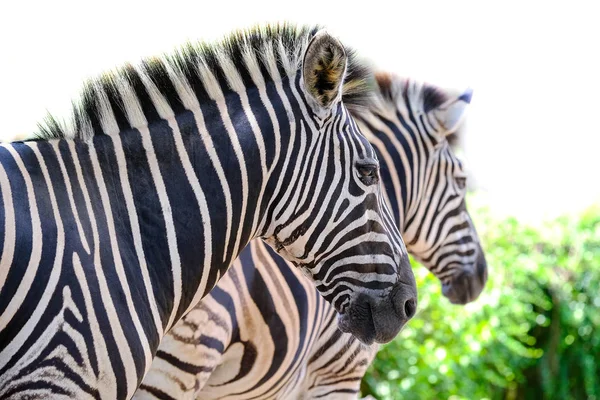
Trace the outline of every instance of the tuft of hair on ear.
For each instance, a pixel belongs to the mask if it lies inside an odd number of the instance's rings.
[[[342,100],[347,109],[357,113],[363,112],[374,107],[378,100],[377,91],[377,85],[374,73],[374,68],[370,61],[359,57],[354,49],[345,46],[345,48],[348,59],[344,81],[342,88]]]
[[[321,107],[328,108],[337,100],[341,93],[341,87],[344,81],[348,58],[345,50],[342,44],[336,39],[323,31],[319,31],[313,38],[308,45],[304,59],[303,68],[304,83],[308,91],[314,99]]]

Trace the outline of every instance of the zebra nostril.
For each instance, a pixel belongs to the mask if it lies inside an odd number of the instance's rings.
[[[404,305],[404,310],[407,317],[408,318],[412,318],[414,315],[416,311],[416,302],[414,298],[411,298],[406,301]]]

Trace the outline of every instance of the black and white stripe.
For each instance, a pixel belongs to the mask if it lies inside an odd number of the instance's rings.
[[[377,351],[377,346],[365,346],[354,337],[337,329],[335,311],[296,269],[259,241],[253,241],[243,252],[213,292],[167,334],[136,398],[187,399],[346,399],[356,398],[362,377]],[[395,220],[407,242],[408,250],[433,272],[443,284],[443,291],[452,302],[463,303],[475,300],[485,285],[487,268],[475,229],[465,206],[465,170],[451,149],[461,117],[470,100],[470,92],[456,93],[411,80],[380,73],[377,77],[378,86],[369,106],[357,108],[349,101],[358,125],[373,145],[381,162],[381,175]]]
[[[171,56],[126,67],[88,83],[68,127],[51,119],[38,140],[0,145],[0,344],[0,398],[28,398],[123,399],[131,397],[150,365],[164,334],[212,289],[250,239],[261,237],[273,244],[279,253],[312,275],[320,291],[337,306],[345,328],[368,342],[390,340],[412,316],[416,290],[401,238],[385,206],[379,184],[363,179],[361,169],[378,170],[374,151],[360,132],[340,99],[346,75],[359,74],[362,69],[335,38],[311,28],[296,28],[285,25],[235,34],[219,45],[188,46]],[[365,307],[377,311],[365,316]],[[400,312],[389,312],[401,304]]]

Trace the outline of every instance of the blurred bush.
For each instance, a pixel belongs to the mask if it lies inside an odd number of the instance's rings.
[[[577,216],[562,217],[537,227],[523,226],[514,218],[495,220],[485,208],[478,207],[473,212],[486,254],[489,270],[489,279],[483,294],[476,302],[463,307],[452,305],[442,296],[438,281],[422,267],[415,268],[419,290],[419,312],[395,341],[383,347],[363,380],[362,393],[382,399],[600,399],[600,207],[594,207]]]

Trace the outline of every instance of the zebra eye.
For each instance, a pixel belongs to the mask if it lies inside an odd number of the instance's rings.
[[[466,178],[464,177],[456,177],[455,180],[457,185],[460,189],[464,189],[466,186]]]
[[[378,164],[357,164],[356,167],[359,177],[362,182],[367,185],[371,185],[377,183],[379,178],[378,175]]]

